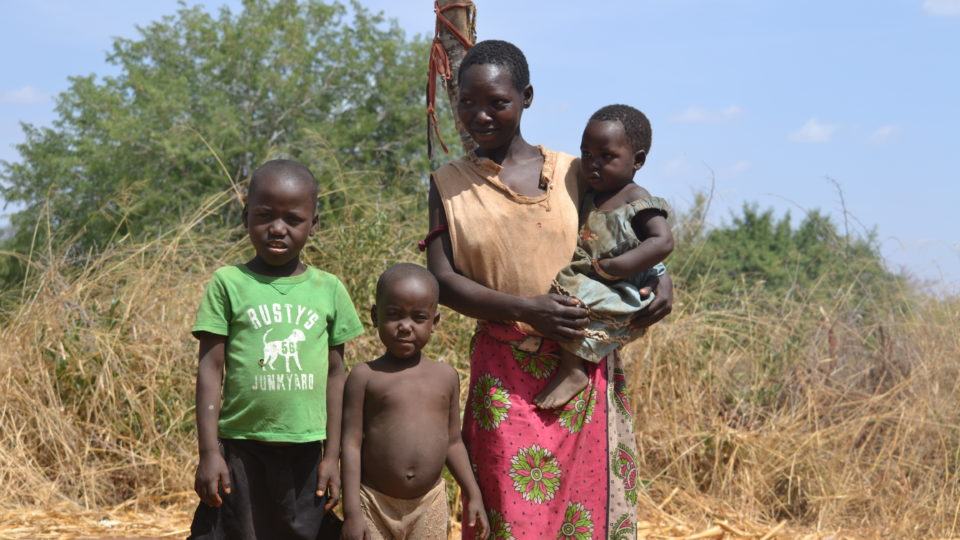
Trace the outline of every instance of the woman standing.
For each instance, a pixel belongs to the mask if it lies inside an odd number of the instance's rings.
[[[478,146],[476,152],[445,165],[433,174],[430,191],[430,235],[428,239],[428,265],[441,283],[441,303],[480,321],[472,343],[470,386],[463,433],[490,518],[494,538],[617,538],[635,535],[637,488],[636,447],[621,361],[614,353],[588,369],[589,385],[565,406],[555,410],[537,410],[532,401],[557,367],[558,349],[555,340],[579,337],[588,313],[568,298],[547,293],[557,272],[570,262],[576,243],[580,189],[575,157],[531,145],[520,136],[522,111],[531,105],[533,96],[526,59],[519,49],[504,41],[483,41],[468,52],[459,70],[460,95],[456,113]],[[650,325],[670,313],[672,285],[665,276],[656,288],[656,300],[637,318],[637,325]],[[473,538],[473,531],[465,527],[464,538]]]

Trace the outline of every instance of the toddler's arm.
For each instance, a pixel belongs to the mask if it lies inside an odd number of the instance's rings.
[[[196,405],[195,410],[198,436],[199,460],[195,478],[195,491],[205,504],[215,507],[221,506],[220,487],[225,494],[229,494],[231,490],[229,471],[225,461],[220,452],[217,434],[221,402],[220,397],[224,363],[226,337],[205,332],[199,332],[199,360],[196,387]]]
[[[345,520],[342,535],[343,539],[361,539],[368,536],[362,514],[360,498],[361,458],[361,449],[363,429],[363,407],[365,390],[369,369],[364,363],[354,367],[347,378],[343,398],[342,436],[341,453],[343,488],[343,508]]]
[[[327,423],[323,457],[318,468],[318,474],[317,495],[321,497],[326,493],[329,497],[323,508],[328,511],[340,501],[340,479],[339,464],[341,449],[341,421],[343,402],[343,393],[346,376],[343,363],[344,344],[329,348],[328,357],[328,375],[326,393]]]
[[[650,209],[638,212],[631,221],[638,238],[642,239],[640,245],[615,257],[601,260],[597,262],[603,271],[618,278],[623,278],[635,275],[645,271],[664,260],[672,252],[674,245],[671,229],[666,219],[659,211]]]
[[[647,328],[662,320],[672,312],[673,302],[673,291],[672,278],[667,274],[663,274],[659,278],[655,279],[652,287],[649,286],[641,288],[641,296],[646,296],[651,292],[655,292],[655,297],[652,303],[635,314],[630,325],[637,329]]]
[[[449,428],[449,444],[446,461],[446,465],[466,495],[466,505],[464,509],[463,522],[475,528],[475,538],[486,538],[490,528],[479,487],[473,474],[468,455],[461,437],[461,427],[459,413],[459,378],[456,371],[450,367],[452,392],[450,403]]]

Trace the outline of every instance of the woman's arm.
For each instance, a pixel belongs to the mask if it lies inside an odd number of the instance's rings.
[[[202,331],[199,335],[199,361],[196,386],[196,405],[195,409],[198,437],[199,461],[195,478],[195,491],[204,503],[213,507],[221,507],[220,487],[225,494],[232,492],[228,467],[220,452],[217,434],[221,402],[220,397],[224,363],[226,337]]]
[[[323,456],[318,468],[318,476],[317,495],[322,497],[325,493],[329,498],[323,507],[328,511],[340,501],[341,484],[339,468],[341,441],[341,420],[343,404],[343,393],[346,376],[343,358],[345,346],[341,344],[328,349],[328,375],[326,393],[327,425]]]
[[[486,538],[489,530],[489,524],[479,487],[472,471],[468,455],[461,437],[461,426],[459,414],[459,378],[455,370],[449,368],[451,375],[451,395],[449,411],[448,439],[449,443],[446,460],[446,465],[466,496],[466,505],[463,512],[463,522],[468,523],[472,527],[476,527],[476,538]]]
[[[345,520],[343,534],[344,539],[364,538],[368,535],[363,520],[360,497],[361,459],[361,450],[363,427],[363,410],[365,389],[369,368],[362,364],[353,368],[347,378],[344,393],[341,452],[343,489],[343,508]]]
[[[663,262],[668,255],[673,251],[674,245],[671,229],[665,217],[658,210],[645,210],[635,214],[632,224],[638,237],[643,239],[640,245],[615,257],[598,261],[599,266],[607,273],[620,278],[624,278],[638,274],[651,268],[658,263]]]
[[[511,295],[487,288],[460,274],[454,268],[451,242],[448,234],[442,234],[433,238],[427,246],[427,257],[428,267],[440,283],[440,303],[470,317],[483,320],[510,320],[526,322],[547,337],[553,339],[574,339],[582,335],[581,330],[588,322],[586,309],[578,307],[576,300],[560,295],[551,294],[525,298]],[[438,190],[431,179],[429,198],[429,225],[431,230],[448,225]]]

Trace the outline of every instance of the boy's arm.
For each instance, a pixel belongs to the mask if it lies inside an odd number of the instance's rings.
[[[343,411],[341,452],[343,487],[343,508],[345,521],[344,528],[344,538],[362,538],[365,533],[360,500],[361,456],[364,398],[369,369],[366,365],[361,364],[354,367],[347,378],[343,398]]]
[[[632,222],[638,237],[643,239],[640,245],[615,257],[598,261],[599,266],[608,274],[621,278],[629,277],[645,271],[664,260],[673,251],[674,243],[672,233],[669,225],[666,219],[658,210],[643,210],[635,215]]]
[[[225,346],[226,337],[205,332],[199,332],[199,361],[196,388],[196,405],[195,410],[198,435],[199,461],[195,479],[195,491],[205,504],[215,507],[221,506],[222,502],[219,492],[221,487],[225,494],[229,494],[231,490],[229,471],[220,451],[217,434],[221,402],[221,388],[224,364]]]
[[[326,492],[329,497],[323,508],[328,511],[340,501],[340,478],[339,463],[341,451],[341,418],[342,414],[344,385],[346,377],[343,358],[344,354],[344,345],[340,344],[329,349],[328,356],[328,375],[326,393],[327,425],[323,457],[318,468],[318,476],[317,495],[322,497]]]
[[[475,533],[475,538],[486,538],[489,531],[489,523],[484,507],[480,490],[473,473],[467,452],[461,437],[461,429],[459,411],[459,378],[454,368],[449,368],[451,375],[451,382],[452,392],[450,401],[449,428],[448,438],[449,444],[446,461],[446,465],[466,495],[467,503],[465,508],[463,521],[476,528]]]

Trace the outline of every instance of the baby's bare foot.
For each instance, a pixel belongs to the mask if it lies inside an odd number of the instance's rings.
[[[586,387],[588,383],[588,378],[582,366],[566,370],[561,368],[547,386],[535,397],[534,402],[540,409],[553,409],[563,406]]]

